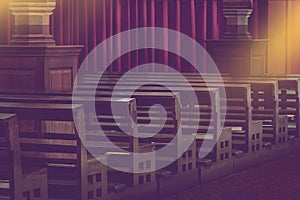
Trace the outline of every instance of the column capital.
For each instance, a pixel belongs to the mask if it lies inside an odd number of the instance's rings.
[[[56,0],[10,0],[9,7],[12,13],[15,17],[15,21],[14,28],[15,32],[12,36],[11,44],[16,45],[29,45],[44,46],[55,45],[55,42],[52,35],[51,36],[49,32],[50,28],[49,26],[50,22],[49,16],[53,14],[53,11],[56,7]]]
[[[226,31],[224,37],[224,39],[251,39],[252,37],[248,31],[248,20],[253,11],[253,0],[223,0],[223,13],[226,19]]]
[[[43,13],[43,14],[48,12],[49,15],[51,15],[56,6],[56,0],[10,0],[9,5],[13,15],[31,14],[38,13]]]

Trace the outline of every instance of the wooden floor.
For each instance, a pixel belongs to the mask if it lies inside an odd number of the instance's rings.
[[[274,199],[281,200],[283,199],[288,200],[295,200],[300,198],[300,152],[292,154],[288,157],[278,160],[266,163],[262,165],[234,174],[200,186],[195,187],[189,190],[171,197],[163,200],[237,200],[276,200]]]

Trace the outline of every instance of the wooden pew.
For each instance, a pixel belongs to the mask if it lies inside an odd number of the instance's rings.
[[[19,133],[20,153],[23,165],[31,169],[45,165],[45,162],[48,166],[48,185],[49,199],[56,198],[62,195],[64,199],[88,199],[88,189],[90,184],[88,184],[88,176],[93,174],[88,174],[89,170],[89,166],[86,149],[82,145],[75,127],[73,132],[43,132],[41,126],[37,126],[32,129],[32,131],[21,129]],[[34,120],[35,123],[43,121],[73,121],[72,111],[74,112],[74,116],[79,120],[84,116],[83,110],[81,105],[74,105],[42,103],[26,103],[0,102],[0,112],[11,113],[16,113],[18,117],[18,122],[30,120]],[[106,168],[99,164],[96,176],[103,175],[106,173]],[[98,189],[102,189],[102,195],[104,196],[106,189],[105,187],[106,183],[106,179],[101,179],[102,184]]]
[[[168,143],[174,137],[178,127],[178,123],[180,122],[180,115],[179,103],[175,97],[176,93],[174,94],[167,91],[163,92],[153,92],[149,91],[145,92],[138,92],[140,91],[134,93],[132,97],[136,98],[137,104],[138,123],[142,126],[150,120],[146,118],[149,114],[149,107],[154,104],[159,104],[166,108],[167,108],[168,117],[167,122],[174,124],[173,128],[165,129],[159,134],[157,136],[162,135],[154,140],[152,140],[158,147],[162,147],[164,143]],[[157,172],[157,177],[161,178],[169,173],[174,174],[191,171],[196,168],[196,159],[197,157],[195,143],[193,143],[181,157],[175,162],[171,165],[164,169]],[[106,97],[110,97],[112,93],[109,91],[97,91],[95,96]],[[120,91],[115,94],[119,97],[127,97],[128,92],[124,91]],[[81,91],[81,95],[89,95],[89,92]],[[158,118],[157,124],[160,126],[161,122]],[[164,132],[168,132],[173,134],[164,134]],[[144,139],[140,139],[141,141],[146,140]],[[176,145],[180,145],[180,141],[179,143]],[[217,149],[216,152],[220,152]],[[159,144],[162,143],[162,145]]]
[[[246,76],[240,75],[232,78],[242,79],[240,78],[251,80],[251,79],[262,80],[272,80],[278,81],[278,89],[279,109],[279,115],[288,115],[289,125],[288,130],[290,136],[294,136],[299,137],[300,135],[300,124],[298,123],[300,114],[299,103],[300,88],[299,86],[300,80],[300,76],[291,74],[287,75],[266,74],[262,76],[256,75]],[[169,74],[157,72],[153,73],[149,72],[151,73],[146,73],[147,76],[151,77],[162,78],[169,77],[173,77],[177,74],[167,73]],[[119,79],[124,73],[104,73],[103,76],[107,78],[114,78]],[[195,73],[183,73],[184,76],[188,77],[188,79],[199,79],[199,74]],[[140,73],[133,73],[129,76],[137,78],[140,76]],[[228,78],[233,77],[228,74],[222,74],[223,78]],[[215,77],[217,74],[205,74],[206,77]],[[93,75],[86,75],[90,77],[96,77]]]
[[[257,82],[258,81],[274,81],[278,82],[278,90],[279,110],[279,114],[288,117],[288,131],[290,136],[294,136],[299,137],[300,135],[300,124],[298,123],[300,114],[299,104],[300,94],[300,75],[272,75],[266,74],[268,75],[261,76],[255,75],[257,76],[243,76],[233,77],[229,75],[224,75],[224,79],[229,79],[248,80]],[[196,79],[198,76],[189,74],[187,75],[191,79]],[[279,119],[280,123],[285,123],[286,119]],[[280,129],[285,129],[285,126],[277,128]],[[214,77],[214,75],[206,74],[209,76]],[[285,138],[278,138],[282,140]],[[280,115],[279,118],[283,118]]]
[[[209,113],[209,109],[211,109],[211,113],[214,113],[215,117],[215,121],[216,127],[209,132],[212,136],[216,136],[220,121],[219,117],[220,113],[218,104],[219,104],[218,90],[216,89],[207,90],[207,89],[202,88],[197,90],[199,97],[199,102],[201,106],[200,108],[203,108],[203,112]],[[231,158],[231,134],[229,128],[224,128],[220,138],[213,150],[209,155],[208,158],[214,161],[226,160]],[[183,163],[175,170],[171,171],[176,171],[180,172],[184,171],[188,171],[195,168],[195,164],[196,154],[192,147],[191,149],[186,152],[182,159],[186,162],[178,161]],[[143,106],[142,104],[143,100],[142,99],[150,95],[152,95],[153,100],[149,101],[153,103],[155,99],[159,98],[162,105],[164,102],[169,102],[165,100],[161,101],[164,97],[170,93],[164,92],[147,92],[138,92],[133,95],[133,97],[137,98],[137,105]],[[205,133],[207,128],[204,127],[208,125],[208,120],[210,120],[210,114],[206,114],[207,119],[204,119],[200,122],[202,126],[198,136],[197,140],[198,150],[201,146],[203,139],[203,133]],[[96,95],[99,96],[109,96],[112,94],[109,92],[97,92]],[[12,100],[24,101],[25,98],[15,97],[11,96]],[[125,92],[117,92],[118,96],[122,97],[126,97],[127,93]],[[1,95],[0,99],[9,100],[6,95]],[[213,93],[212,94],[212,103],[210,100],[209,92]],[[82,91],[82,96],[90,94]],[[215,142],[216,137],[212,137],[212,141]],[[32,99],[32,96],[28,96],[27,99]],[[187,102],[183,104],[185,104],[187,108]],[[53,95],[52,93],[48,95]]]
[[[148,115],[148,109],[152,104],[156,102],[162,105],[167,108],[168,116],[167,123],[173,123],[173,125],[168,125],[163,129],[161,133],[154,136],[153,138],[147,139],[140,138],[138,142],[145,143],[152,143],[158,146],[162,143],[167,142],[173,138],[177,131],[178,126],[177,124],[179,120],[178,118],[180,115],[179,105],[176,98],[175,98],[174,94],[168,92],[162,93],[146,93],[141,92],[133,95],[136,99],[137,103],[137,115],[138,125],[141,127],[149,122]],[[68,97],[66,94],[12,94],[8,95],[0,95],[0,101],[13,101],[24,102],[43,102],[70,103],[72,100],[70,93]],[[176,169],[173,168],[173,173],[181,172],[184,167],[182,166],[194,166],[191,168],[195,169],[196,161],[194,156],[192,160],[190,156],[189,156],[179,161],[180,163]],[[102,96],[96,98],[96,102],[101,99],[107,101],[109,104],[110,99],[105,97],[111,96],[111,93],[97,93],[97,96]],[[73,98],[80,103],[80,99],[84,100],[89,93],[83,92],[81,97]],[[128,93],[121,93],[116,94],[121,98],[126,97]],[[188,151],[193,153],[191,155],[195,155],[195,150],[192,145]],[[118,138],[122,137],[122,135],[116,135]],[[160,119],[157,119],[157,122],[160,123]],[[107,107],[111,107],[108,104]],[[91,118],[89,121],[93,121]],[[191,153],[187,153],[190,155]]]
[[[117,125],[114,121],[112,115],[110,108],[110,102],[115,101],[118,105],[129,109],[131,116],[135,122],[136,120],[136,106],[135,99],[115,99],[111,100],[110,98],[96,98],[95,102],[98,118],[96,119],[90,117],[90,116],[86,118],[87,129],[98,130],[98,124],[95,123],[95,120],[100,122],[102,128],[105,132],[106,136],[118,146],[130,152],[134,152],[145,151],[145,149],[152,149],[153,144],[147,145],[139,146],[138,141],[133,137],[128,137],[128,135],[121,132]],[[71,96],[55,96],[51,94],[53,96],[46,96],[45,94],[35,95],[16,95],[9,95],[11,96],[4,95],[0,101],[12,102],[35,103],[58,103],[71,104],[72,100]],[[123,179],[129,182],[124,182],[127,186],[132,187],[140,184],[137,178],[143,176],[149,180],[149,175],[151,182],[155,181],[155,172],[139,174],[126,174],[127,176],[130,175],[130,178]],[[115,151],[115,147],[103,146],[112,151],[106,153],[110,155],[109,158],[113,159],[112,157],[120,155]],[[105,135],[95,135],[92,131],[87,135],[94,140],[100,140]],[[87,98],[77,97],[72,99],[78,103],[85,103],[91,99]],[[155,164],[154,157],[150,162],[152,171],[154,171]],[[129,118],[125,113],[120,113],[120,117],[124,119]],[[132,127],[132,131],[136,132],[136,125],[129,125]],[[63,125],[61,129],[70,129],[70,127]],[[88,112],[85,114],[89,115],[89,110],[85,110]],[[109,184],[113,187],[117,184]],[[60,126],[55,126],[53,127],[57,128]],[[111,170],[115,172],[117,171]]]
[[[157,161],[154,156],[145,156],[137,160],[133,160],[131,153],[144,153],[153,151],[155,145],[148,141],[143,141],[136,138],[138,132],[137,121],[137,116],[136,99],[121,99],[116,103],[123,102],[117,106],[129,109],[130,116],[122,112],[117,116],[113,116],[110,106],[110,102],[114,101],[109,98],[96,98],[96,104],[97,120],[100,124],[103,131],[105,131],[105,135],[96,134],[92,131],[88,135],[92,140],[101,141],[101,137],[105,136],[116,145],[125,150],[125,152],[121,152],[112,148],[111,150],[105,153],[108,165],[123,159],[132,159],[132,163],[127,166],[121,166],[122,168],[126,167],[129,172],[135,169],[135,173],[128,173],[114,169],[108,167],[108,183],[109,187],[108,190],[113,199],[116,198],[129,199],[141,197],[137,193],[133,193],[133,188],[139,188],[147,193],[147,190],[152,191],[152,196],[155,195],[156,181],[155,180],[155,166]],[[128,131],[135,136],[134,138],[121,131],[118,123],[126,123],[131,116],[134,124],[128,124]],[[89,128],[93,130],[98,130],[98,125],[90,116],[89,120],[91,123]],[[63,97],[55,96],[57,102],[60,99],[66,101],[70,101],[72,97]],[[81,97],[73,98],[76,102],[86,101],[87,98]],[[123,119],[117,123],[113,117]],[[124,102],[131,100],[132,104],[124,104]],[[101,99],[101,106],[99,103]],[[54,101],[53,97],[51,101]]]
[[[182,87],[178,87],[174,92],[178,92],[180,95],[180,99],[183,110],[197,106],[200,108],[200,115],[201,113],[201,108],[206,107],[203,111],[208,113],[207,109],[212,108],[211,113],[218,113],[214,118],[213,116],[214,121],[213,123],[219,125],[214,125],[215,129],[210,132],[214,137],[212,137],[213,142],[215,142],[216,135],[218,134],[217,131],[220,124],[220,116],[219,118],[220,113],[219,98],[218,89],[199,88],[191,90],[187,88]],[[214,149],[214,154],[212,151],[210,155],[214,155],[213,157],[209,156],[214,161],[220,161],[221,157],[230,159],[232,155],[231,150],[231,145],[229,148],[225,148],[227,152],[223,152],[229,157],[218,154],[222,142],[226,143],[231,144],[231,138],[228,134],[228,128],[226,131],[225,129],[221,132],[225,134],[221,137]],[[206,131],[211,115],[206,115],[206,119],[200,120],[200,127],[198,136],[197,149],[199,149],[203,141],[203,135]],[[158,87],[146,87],[148,88],[138,89],[134,96],[142,93],[147,94],[156,93],[156,95],[160,96],[170,91],[166,89]],[[185,94],[189,93],[191,92],[195,92],[198,99],[198,102],[189,102],[189,100],[185,98]],[[107,88],[107,90],[103,92],[100,88],[96,93],[96,95],[110,95],[113,88]],[[117,91],[117,94],[126,94],[128,87],[126,86],[123,90]],[[188,118],[182,117],[183,121],[188,121]],[[88,90],[91,88],[87,86],[83,90]],[[213,97],[211,102],[210,97]],[[194,104],[199,103],[199,105]],[[183,165],[183,170],[185,167]]]
[[[147,123],[147,118],[143,117],[145,109],[157,101],[161,103],[163,106],[168,108],[169,114],[169,118],[172,118],[171,123],[175,123],[173,127],[168,128],[168,127],[163,130],[167,133],[156,134],[160,137],[151,138],[151,140],[147,139],[140,139],[140,142],[146,143],[149,142],[154,142],[158,146],[172,138],[177,131],[178,115],[179,117],[178,110],[179,106],[176,99],[173,94],[167,93],[159,93],[159,97],[154,93],[140,93],[133,96],[137,97],[137,101],[139,106],[138,114],[139,124],[140,125]],[[60,96],[52,94],[48,97],[43,94],[39,95],[35,94],[31,95],[15,95],[1,95],[1,101],[9,101],[32,102],[41,102],[46,103],[55,102],[66,103],[71,102],[72,98],[69,96]],[[175,174],[176,173],[180,173],[185,170],[188,171],[195,169],[196,162],[195,161],[195,142],[187,151],[186,155],[181,158],[176,162],[166,168],[168,170]],[[143,182],[147,183],[151,180],[155,180],[155,178],[148,176],[153,174],[149,173],[144,175],[142,174],[134,174],[130,176],[136,177],[131,179],[125,178],[122,180],[128,180],[132,185],[136,187],[140,186]],[[109,170],[109,181],[115,182],[119,180],[120,182],[120,177],[128,176],[129,174],[122,173]],[[109,157],[118,155],[114,153],[109,153]],[[82,97],[77,97],[76,100],[79,102]],[[105,99],[103,98],[96,98],[96,103],[100,99]],[[117,135],[117,138],[122,138],[122,135]],[[122,198],[124,199],[127,197],[123,195]],[[146,162],[146,166],[149,166],[148,162]],[[163,174],[162,173],[158,173],[158,176]],[[111,140],[112,139],[111,134],[109,134]],[[107,128],[112,129],[108,125]],[[110,108],[110,105],[105,106]],[[198,176],[194,176],[195,178]],[[122,96],[121,94],[118,95]]]
[[[298,123],[300,118],[299,119],[300,113],[299,105],[300,95],[300,76],[298,75],[269,75],[269,74],[265,76],[253,76],[247,77],[247,79],[270,80],[274,80],[278,82],[278,88],[279,110],[279,114],[288,116],[288,120],[289,124],[288,129],[289,135],[292,136],[299,137],[300,135],[300,123]]]
[[[287,127],[286,122],[287,120],[285,116],[281,116],[278,114],[279,112],[277,84],[277,81],[270,81],[248,80],[233,78],[224,78],[224,83],[245,84],[251,84],[252,92],[253,116],[253,120],[259,120],[262,118],[262,114],[265,115],[265,119],[263,116],[264,124],[264,137],[265,141],[276,143],[287,141]],[[132,81],[132,84],[139,84],[139,80],[144,80],[147,76],[147,80],[156,81],[181,85],[180,80],[177,80],[176,76],[170,76],[169,77],[167,73],[164,77],[158,77],[145,74],[145,78],[140,72],[139,76],[132,78],[133,79],[128,78],[128,81]],[[193,87],[196,87],[205,82],[200,76],[192,76],[192,78],[187,77]],[[215,79],[215,76],[209,76],[205,81],[210,83],[210,84],[219,82],[219,79]],[[90,80],[94,83],[95,78],[88,78],[87,76],[86,80]],[[107,79],[112,83],[118,79]],[[98,84],[107,83],[105,79]]]
[[[121,133],[116,123],[115,125],[110,107],[110,102],[118,103],[118,105],[129,109],[134,121],[136,122],[136,107],[135,99],[121,99],[99,98],[95,99],[96,110],[98,115],[98,119],[91,118],[90,116],[86,118],[88,129],[94,130],[99,128],[96,121],[100,122],[102,128],[105,132],[106,136],[118,146],[130,152],[140,152],[153,150],[153,146],[155,145],[148,141],[137,141],[137,139],[132,137],[129,138],[127,134]],[[145,157],[144,163],[148,171],[150,166],[150,172],[144,173],[133,173],[135,174],[121,172],[111,169],[108,170],[109,191],[114,192],[119,192],[124,189],[134,187],[141,186],[149,184],[153,185],[154,193],[156,188],[155,183],[155,158],[150,159]],[[0,101],[12,102],[35,103],[57,103],[72,104],[72,97],[64,95],[44,94],[24,94],[22,95],[12,94],[10,95],[3,95]],[[120,156],[123,157],[130,156],[115,151],[115,148],[106,147],[112,151],[106,152],[107,162],[111,162]],[[78,97],[74,97],[73,101],[84,104],[92,98]],[[95,134],[91,131],[87,136],[94,140],[100,140],[104,135]],[[129,119],[125,113],[119,113],[121,118]],[[132,131],[136,132],[136,125],[129,125],[132,127]],[[89,115],[89,110],[84,106],[87,115]],[[171,104],[171,101],[165,101],[166,103]],[[70,129],[69,127],[63,126],[64,130],[66,127]],[[143,146],[138,144],[143,142]],[[136,163],[136,165],[141,164],[141,163]],[[90,191],[89,196],[92,194]],[[169,96],[173,98],[175,96]],[[141,104],[141,98],[139,102]]]
[[[164,102],[172,102],[166,99],[174,95],[167,92],[151,92],[137,92],[133,95],[137,100],[138,113],[138,117],[144,117],[145,113],[138,112],[142,109],[145,109],[145,102],[148,102],[149,106],[158,98],[158,103],[168,107]],[[208,109],[212,109],[212,113],[216,113],[215,119],[216,124],[220,123],[219,116],[219,111],[216,110],[219,109],[218,103],[219,105],[218,91],[216,90],[199,89],[198,92],[199,97],[199,102],[202,107],[200,108],[207,107],[202,111],[208,112]],[[215,147],[213,152],[208,157],[214,161],[219,161],[226,158],[231,159],[231,134],[228,133],[228,129],[224,129],[220,139]],[[178,169],[172,171],[177,171],[181,172],[187,169],[195,169],[195,163],[196,153],[192,148],[186,152],[183,160],[187,160],[181,164],[183,165],[178,165]],[[32,99],[33,97],[29,95],[27,97],[23,95],[22,97],[15,95],[10,95],[9,99],[6,95],[0,95],[0,99],[5,100],[14,100],[23,101],[27,99]],[[199,149],[203,140],[203,133],[202,135],[198,135],[197,144]],[[111,96],[111,92],[101,92],[96,93],[97,96]],[[202,125],[202,132],[207,131],[203,129],[207,126],[207,120],[203,120],[200,125]],[[127,93],[125,92],[119,92],[116,94],[120,97],[126,97]],[[207,98],[209,98],[209,91],[211,92],[213,97],[212,104]],[[87,92],[82,92],[83,97],[90,94]],[[217,135],[217,132],[209,132],[213,135]],[[224,148],[223,153],[219,153],[222,148]],[[207,117],[210,119],[210,115],[204,115]],[[214,131],[218,130],[218,125]],[[202,98],[206,96],[206,99]],[[160,137],[159,140],[163,140]],[[224,146],[223,144],[229,144]],[[57,98],[55,97],[49,97],[52,98]],[[193,154],[192,159],[190,158]],[[53,95],[54,94],[48,94]]]
[[[47,199],[47,169],[44,167],[39,168],[29,169],[25,167],[22,169],[20,152],[17,138],[18,134],[18,129],[17,118],[15,114],[7,114],[1,113],[0,116],[0,177],[0,199],[18,199],[29,198],[34,200],[43,199]]]
[[[259,120],[264,120],[264,140],[275,144],[285,142],[288,140],[288,129],[287,120],[288,120],[286,115],[279,115],[282,114],[286,114],[286,109],[282,110],[279,106],[278,84],[278,80],[262,80],[243,77],[223,77],[224,83],[236,83],[238,84],[243,83],[247,83],[251,84],[252,99],[253,113],[253,118]],[[207,82],[214,82],[215,79],[212,75]],[[195,83],[200,81],[196,79],[190,80]]]
[[[18,133],[16,119],[16,115],[12,114],[4,114],[0,113],[0,153],[1,157],[0,162],[0,171],[1,169],[0,175],[1,181],[0,198],[4,198],[6,197],[10,199],[17,198],[22,198],[22,188],[20,178],[18,178],[22,176],[21,163],[20,156],[19,156],[17,140],[15,139]]]
[[[288,133],[287,116],[278,114],[280,113],[278,94],[278,82],[276,81],[249,80],[241,78],[240,79],[236,78],[225,78],[222,80],[226,83],[245,84],[251,84],[251,93],[253,112],[253,120],[263,120],[263,135],[264,141],[273,143],[274,144],[285,142],[288,140]],[[215,82],[215,79],[211,76],[210,80],[206,80],[206,82]],[[194,82],[200,82],[195,79]]]
[[[223,159],[226,160],[230,160],[231,156],[231,130],[227,128],[224,128],[220,138],[216,145],[215,145],[214,149],[208,157],[209,158],[214,160],[219,161]],[[179,160],[175,166],[178,165],[173,172],[176,170],[179,171],[180,169],[183,173],[186,169],[188,172],[194,172],[190,175],[196,178],[195,172],[191,171],[191,167],[194,168],[195,164],[195,159],[198,155],[193,152],[195,152],[194,147],[189,150],[182,156],[181,161]],[[208,95],[208,91],[213,92],[213,105],[210,100],[202,98],[199,99],[199,103],[202,105],[203,111],[207,112],[208,109],[218,110],[218,106],[213,106],[219,104],[219,101],[214,94],[218,95],[218,90],[216,89],[206,90],[208,89],[198,89],[203,92],[203,94],[199,93],[199,97],[203,97]],[[158,95],[163,96],[169,93],[158,92],[160,93],[150,92],[136,92],[133,97],[137,97],[137,104],[141,106],[141,97],[146,96],[144,97],[154,94],[153,98],[157,98]],[[110,96],[110,92],[104,92],[100,91],[95,95],[100,96]],[[198,148],[199,150],[203,138],[200,134],[197,140]],[[183,187],[184,181],[187,177],[186,175],[180,178],[181,182],[181,187]],[[202,120],[202,130],[205,124],[207,127],[207,120]],[[126,95],[126,92],[120,92],[117,94],[121,97],[125,97],[121,95]],[[157,175],[161,177],[166,175],[166,173],[160,172]],[[160,188],[161,188],[160,192],[162,192],[163,185],[164,181],[163,181]],[[82,92],[83,97],[89,93]],[[3,98],[7,98],[7,95],[3,95],[0,99]],[[205,116],[210,120],[210,114]],[[209,132],[213,135],[215,135],[218,133]],[[219,116],[220,112],[219,110],[217,115],[215,116]],[[215,129],[210,129],[215,131],[219,129],[217,128]],[[148,102],[153,103],[153,99]],[[217,117],[216,122],[220,120]],[[28,97],[29,100],[33,97]],[[169,185],[168,182],[165,184]],[[48,95],[53,95],[52,93]],[[67,94],[62,94],[65,95]],[[170,179],[173,180],[175,179]]]
[[[220,115],[219,96],[218,89],[203,89],[203,88],[196,91],[198,99],[198,103],[192,102],[188,99],[184,98],[186,92],[191,92],[190,90],[182,91],[177,91],[180,96],[180,101],[182,110],[181,115],[183,132],[184,130],[189,128],[188,123],[192,119],[190,115],[193,112],[199,112],[199,109],[203,117],[200,121],[200,127],[197,131],[196,137],[197,155],[193,149],[196,147],[191,148],[183,154],[183,155],[177,162],[177,166],[171,172],[175,175],[165,179],[166,173],[163,171],[158,172],[158,192],[160,197],[167,196],[172,193],[173,189],[180,191],[184,188],[188,188],[197,182],[198,177],[194,176],[197,174],[194,170],[195,165],[191,161],[198,157],[198,152],[203,142],[205,136],[210,136],[211,142],[216,143],[213,148],[206,158],[217,162],[230,160],[232,155],[231,134],[231,129],[227,128],[222,129],[221,135],[218,141],[216,141],[216,136],[220,130]],[[168,90],[158,90],[141,91],[136,91],[133,97],[137,95],[154,93],[158,96],[163,96]],[[207,165],[212,163],[203,161],[203,159],[198,159],[197,161],[199,169],[201,164]],[[208,122],[212,116],[214,127],[208,130]],[[106,95],[110,93],[110,91],[98,91],[95,95]],[[127,92],[124,90],[116,93],[119,95]],[[191,182],[192,177],[196,178],[195,182]],[[211,92],[212,101],[210,98],[209,92]],[[166,169],[170,170],[170,168]]]
[[[235,127],[233,138],[233,144],[234,148],[239,149],[245,152],[257,151],[262,148],[262,139],[261,132],[259,127],[261,122],[257,121],[252,121],[251,104],[250,89],[250,85],[244,84],[235,85],[233,84],[226,84],[224,85],[227,95],[227,100],[225,97],[221,97],[222,101],[227,101],[228,105],[228,109],[222,111],[223,115],[226,111],[226,117],[225,126],[231,127]],[[114,89],[115,81],[100,81],[98,91],[111,91]],[[124,82],[120,89],[121,91],[125,91],[132,88],[136,85],[141,85],[144,83],[137,80],[129,80]],[[167,89],[161,88],[157,88],[154,80],[153,83],[148,84],[147,87],[137,90],[148,91],[164,91]],[[170,82],[171,85],[175,87],[176,90],[188,90],[188,87],[183,84],[179,83],[174,80],[174,82]],[[204,89],[207,85],[203,83],[192,84],[195,91],[199,88]],[[82,84],[84,85],[78,87],[84,90],[90,88],[89,84],[92,82],[87,81]],[[210,85],[219,88],[223,86],[223,85],[217,83],[213,83]]]

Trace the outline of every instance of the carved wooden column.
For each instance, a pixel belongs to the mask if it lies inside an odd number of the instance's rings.
[[[266,73],[267,65],[267,40],[263,39],[252,39],[252,37],[248,31],[248,19],[253,11],[253,0],[223,0],[223,13],[226,19],[226,31],[223,38],[219,40],[207,40],[207,50],[210,54],[216,63],[221,73],[240,74],[248,75],[253,74],[262,74]],[[208,66],[207,71],[210,72]]]
[[[252,38],[249,32],[248,31],[248,20],[250,16],[253,11],[253,4],[252,0],[223,0],[223,13],[226,19],[226,30],[224,38],[237,39],[237,38],[246,39]]]
[[[52,35],[49,34],[49,18],[55,8],[56,4],[56,0],[10,0],[9,6],[12,13],[15,17],[15,32],[12,36],[11,44],[20,45],[56,45]]]
[[[0,46],[0,90],[26,91],[47,92],[57,92],[72,91],[73,84],[78,68],[78,57],[83,46],[56,46],[53,37],[49,32],[49,18],[55,8],[56,4],[56,0],[10,0],[9,6],[12,13],[15,17],[14,30],[10,43],[10,45]]]

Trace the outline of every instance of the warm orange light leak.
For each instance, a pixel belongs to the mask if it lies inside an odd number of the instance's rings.
[[[269,56],[268,69],[270,73],[300,73],[300,22],[300,1],[289,1],[284,0],[280,1],[270,1],[269,8]]]
[[[7,44],[10,33],[7,27],[8,27],[9,19],[9,12],[10,14],[8,3],[9,5],[9,0],[0,0],[0,44]]]
[[[3,15],[1,14],[5,12],[6,14],[7,12],[9,2],[9,0],[0,0],[0,14]]]

